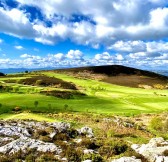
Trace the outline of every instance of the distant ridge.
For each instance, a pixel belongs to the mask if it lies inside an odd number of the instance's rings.
[[[92,73],[99,74],[105,74],[109,76],[127,75],[143,75],[151,77],[163,78],[168,79],[168,77],[157,73],[145,70],[142,70],[134,68],[121,65],[105,65],[103,66],[94,66],[84,67],[72,68],[62,69],[58,69],[58,71],[65,71],[74,72],[91,71]]]
[[[144,85],[153,87],[158,84],[160,84],[166,86],[168,83],[168,76],[166,76],[153,72],[145,70],[135,69],[137,68],[128,67],[120,65],[107,65],[103,66],[97,66],[83,67],[75,68],[63,69],[55,70],[53,71],[60,72],[66,72],[70,73],[76,77],[79,77],[91,79],[97,79],[102,81],[105,82],[118,85],[132,87],[136,87],[144,86]]]

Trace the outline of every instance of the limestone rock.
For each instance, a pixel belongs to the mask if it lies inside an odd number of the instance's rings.
[[[22,150],[24,153],[28,147],[30,149],[35,149],[40,152],[53,152],[57,154],[60,154],[62,150],[54,144],[52,143],[43,142],[39,140],[32,139],[27,137],[22,137],[18,139],[11,142],[4,146],[1,146],[0,149],[0,153],[5,153],[3,154],[9,153],[9,154],[17,152],[20,150]]]
[[[111,161],[114,162],[141,162],[141,160],[140,159],[136,159],[136,157],[132,156],[134,157],[123,157],[119,159],[113,160]]]
[[[93,130],[90,128],[86,126],[84,127],[82,127],[82,128],[78,130],[79,134],[86,134],[86,136],[90,138],[94,137]]]
[[[168,141],[166,141],[162,138],[160,137],[158,138],[152,138],[149,142],[148,144],[144,144],[140,145],[134,144],[131,146],[132,148],[133,149],[138,153],[145,157],[149,162],[154,162],[159,161],[157,162],[161,161],[162,162],[163,160],[160,159],[164,159],[164,161],[165,162],[165,159],[168,161],[167,157],[166,157],[163,155],[164,151],[168,150]]]

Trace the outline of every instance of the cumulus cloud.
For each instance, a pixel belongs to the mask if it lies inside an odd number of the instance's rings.
[[[105,52],[97,54],[95,54],[92,58],[88,59],[87,57],[83,57],[85,56],[82,51],[78,50],[71,50],[64,54],[64,53],[49,54],[45,56],[41,56],[28,54],[24,54],[20,55],[20,59],[12,59],[8,58],[4,59],[0,59],[0,68],[11,67],[21,67],[32,68],[53,67],[58,68],[86,66],[102,65],[106,65],[117,64],[135,67],[143,68],[146,66],[151,67],[153,66],[158,67],[156,66],[161,67],[168,66],[168,53],[165,53],[151,57],[150,57],[144,52],[130,53],[126,55],[123,55],[119,53],[111,54],[109,52]]]
[[[82,60],[83,58],[83,53],[79,50],[71,50],[67,53],[66,57],[73,60]]]
[[[1,16],[0,23],[0,31],[7,34],[22,38],[34,38],[35,36],[35,32],[32,27],[32,25],[29,20],[27,14],[20,10],[15,8],[11,9],[5,9],[1,7],[0,8],[0,18]]]
[[[23,54],[19,57],[24,58],[28,58],[32,56],[28,54],[27,54]]]
[[[68,40],[74,43],[92,47],[97,49],[101,47],[107,52],[98,53],[90,60],[85,59],[83,52],[79,50],[71,50],[65,54],[61,53],[49,54],[45,57],[37,56],[29,54],[22,54],[19,59],[13,62],[10,60],[1,60],[2,62],[9,61],[13,66],[14,62],[33,66],[68,66],[104,64],[109,64],[118,63],[128,65],[132,64],[140,66],[149,64],[167,64],[168,43],[166,41],[168,33],[168,9],[166,0],[148,0],[144,1],[140,0],[97,0],[96,2],[88,0],[81,0],[69,2],[69,0],[45,0],[41,1],[37,0],[31,0],[27,1],[23,0],[16,0],[19,5],[15,8],[9,7],[6,5],[0,7],[0,32],[15,36],[24,39],[32,39],[40,43],[50,45],[54,45],[59,42]],[[41,15],[40,17],[36,16],[37,9]],[[15,46],[16,49],[24,49],[20,46]],[[32,13],[30,12],[29,7],[34,9]],[[2,43],[1,38],[0,43]]]
[[[112,59],[112,56],[107,52],[105,52],[101,54],[96,54],[95,57],[96,60],[108,60]]]
[[[118,41],[114,44],[111,46],[107,48],[109,49],[118,51],[127,52],[133,52],[146,51],[146,43],[142,41],[138,40],[140,41],[128,41],[126,42],[122,41]]]
[[[23,48],[25,47],[18,45],[20,46],[15,46],[13,47],[19,50],[25,49]]]
[[[27,1],[21,0],[16,0],[19,4],[20,7],[12,9],[4,8],[0,7],[0,14],[1,18],[0,25],[0,30],[3,32],[14,35],[20,37],[31,38],[35,40],[44,44],[50,44],[52,45],[60,41],[64,40],[69,39],[76,43],[86,45],[90,45],[93,47],[99,47],[99,45],[103,45],[107,48],[111,44],[121,40],[135,40],[135,45],[137,40],[152,40],[150,39],[158,40],[167,37],[168,31],[168,25],[167,21],[168,17],[168,8],[164,7],[166,4],[166,0],[146,0],[145,2],[141,0],[115,0],[111,1],[107,0],[97,0],[96,3],[89,0],[85,0],[73,1],[70,4],[68,0],[44,0],[39,2],[39,0],[31,0]],[[30,15],[32,14],[20,9],[25,6],[29,6],[38,8],[41,12],[44,18],[45,19],[37,19],[37,18],[30,22]],[[53,23],[49,26],[47,26],[45,21],[49,21]],[[81,17],[80,19],[77,17]]]

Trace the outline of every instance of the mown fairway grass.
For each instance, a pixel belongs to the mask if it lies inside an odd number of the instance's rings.
[[[32,86],[20,86],[19,91],[20,93],[16,92],[11,93],[3,92],[0,93],[0,104],[3,104],[0,108],[0,114],[7,113],[11,113],[12,109],[18,106],[24,111],[29,110],[33,112],[44,112],[48,113],[67,112],[67,111],[74,112],[80,112],[89,113],[87,112],[95,113],[110,114],[131,115],[143,113],[154,113],[163,111],[168,110],[168,90],[148,90],[136,88],[132,88],[114,85],[94,80],[87,80],[74,78],[73,76],[69,76],[65,74],[60,74],[52,72],[43,72],[45,75],[62,79],[66,81],[72,82],[77,85],[81,92],[87,94],[87,96],[77,96],[73,99],[62,99],[50,96],[42,95],[38,93],[38,87],[34,87],[33,92],[27,92],[27,88],[28,89],[32,88]],[[38,101],[38,105],[36,107],[34,104],[35,101]],[[165,95],[167,96],[160,96]]]

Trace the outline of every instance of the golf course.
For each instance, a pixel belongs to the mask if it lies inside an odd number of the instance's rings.
[[[70,112],[92,113],[99,114],[113,114],[125,116],[130,116],[139,114],[152,113],[157,113],[162,112],[168,110],[168,91],[165,89],[160,89],[152,88],[148,89],[131,87],[118,85],[109,83],[99,80],[87,78],[77,77],[72,74],[67,73],[59,71],[41,71],[37,72],[33,72],[25,74],[17,74],[2,76],[0,79],[1,84],[0,105],[0,114],[10,114],[15,111],[18,107],[19,111],[29,111],[33,113],[47,113]],[[30,79],[38,76],[45,76],[46,78],[59,79],[64,82],[71,84],[70,89],[69,87],[61,86],[50,85],[40,85],[41,80],[35,80],[35,83],[26,84]],[[56,96],[50,93],[54,91],[56,93],[61,94],[61,96]]]

